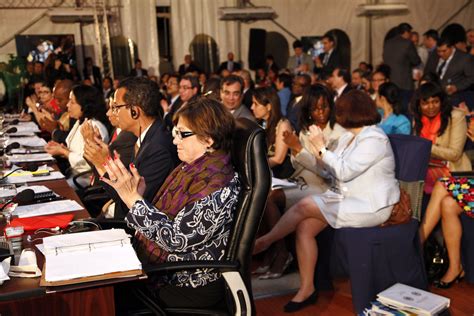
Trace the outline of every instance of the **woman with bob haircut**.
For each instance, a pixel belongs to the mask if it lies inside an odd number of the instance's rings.
[[[470,171],[472,167],[469,159],[463,150],[467,137],[467,125],[464,111],[452,107],[447,99],[447,96],[441,86],[432,82],[426,82],[416,91],[414,101],[411,105],[413,114],[415,135],[425,138],[432,141],[431,157],[424,189],[425,193],[430,194],[437,179],[441,177],[449,176],[451,171]]]
[[[145,247],[157,262],[164,262],[198,260],[221,260],[224,256],[241,187],[240,182],[231,162],[230,151],[235,122],[232,114],[217,101],[206,97],[200,97],[189,102],[177,111],[173,118],[174,127],[172,133],[179,157],[182,162],[169,175],[152,201],[143,200],[143,193],[146,185],[134,165],[130,163],[130,171],[121,163],[120,159],[109,160],[106,166],[108,178],[102,180],[113,187],[130,210],[125,219],[129,226],[137,231],[139,240],[147,240],[153,242],[157,247]],[[209,307],[224,303],[225,283],[220,273],[211,268],[174,272],[161,281],[165,284],[156,288],[155,295],[161,305],[177,307]]]
[[[336,122],[349,131],[339,138],[337,147],[333,150],[328,150],[321,129],[315,125],[309,126],[311,150],[317,161],[317,165],[321,170],[332,182],[330,189],[321,194],[316,194],[305,198],[289,209],[271,231],[257,240],[254,253],[257,253],[267,248],[274,242],[296,230],[296,249],[300,274],[301,287],[295,296],[284,308],[285,312],[294,312],[316,302],[317,292],[314,287],[314,274],[318,251],[315,237],[328,225],[334,228],[353,227],[371,227],[380,225],[390,217],[393,205],[399,201],[400,192],[398,182],[395,177],[395,161],[388,137],[376,124],[380,121],[380,116],[372,99],[362,91],[353,90],[337,99],[335,111]]]
[[[411,131],[411,124],[407,117],[401,113],[401,101],[399,88],[393,82],[385,82],[380,86],[375,100],[377,107],[383,111],[383,116],[379,127],[382,128],[387,135],[394,134],[402,134],[409,135]]]

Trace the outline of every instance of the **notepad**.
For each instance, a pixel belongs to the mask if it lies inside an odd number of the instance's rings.
[[[41,203],[29,205],[17,206],[12,213],[20,218],[32,217],[37,216],[45,215],[62,213],[82,210],[83,208],[80,204],[73,200],[59,200],[45,203]]]
[[[106,279],[109,274],[124,272],[131,272],[120,275],[122,276],[141,275],[142,266],[131,244],[129,235],[122,229],[105,230],[54,236],[44,238],[43,242],[45,258],[44,279],[43,283],[51,286],[56,282],[60,283],[69,280],[75,283],[79,282],[83,278],[98,276],[102,276]]]
[[[418,315],[435,315],[450,306],[450,299],[445,297],[400,283],[396,283],[396,284],[378,294],[376,299],[383,304],[392,308],[415,313]]]

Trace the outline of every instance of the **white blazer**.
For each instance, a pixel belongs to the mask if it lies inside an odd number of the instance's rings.
[[[383,130],[373,125],[364,127],[356,137],[351,133],[346,133],[341,136],[337,147],[333,152],[327,151],[323,155],[322,160],[326,168],[333,178],[333,186],[337,188],[344,197],[340,202],[339,209],[344,212],[351,213],[374,213],[381,209],[397,203],[400,195],[398,180],[395,177],[395,161],[390,142]]]
[[[82,135],[80,131],[81,125],[78,119],[71,129],[66,139],[67,146],[70,151],[68,159],[74,174],[80,173],[82,172],[91,170],[91,168],[83,157],[84,147],[84,140]],[[97,120],[93,119],[89,121],[93,124],[93,126],[97,127],[102,138],[107,144],[109,136],[106,128],[103,123]]]

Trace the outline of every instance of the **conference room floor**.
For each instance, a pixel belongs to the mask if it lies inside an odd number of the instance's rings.
[[[322,316],[339,315],[337,316],[354,315],[352,307],[350,284],[348,280],[334,280],[335,291],[321,292],[318,299],[317,303],[293,314],[299,316],[313,316],[315,315]],[[474,315],[474,304],[472,300],[474,296],[474,284],[469,284],[462,280],[460,283],[453,285],[450,289],[442,290],[431,287],[431,292],[451,298],[451,305],[450,310],[451,316]],[[293,294],[290,295],[278,296],[270,298],[255,300],[257,315],[264,316],[289,315],[283,312],[283,307],[293,296]]]

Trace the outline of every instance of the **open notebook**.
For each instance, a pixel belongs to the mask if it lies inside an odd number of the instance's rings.
[[[53,236],[44,238],[43,242],[45,258],[44,277],[40,284],[47,286],[70,284],[117,277],[118,276],[129,276],[140,275],[142,266],[130,242],[130,236],[122,229],[105,230]]]

